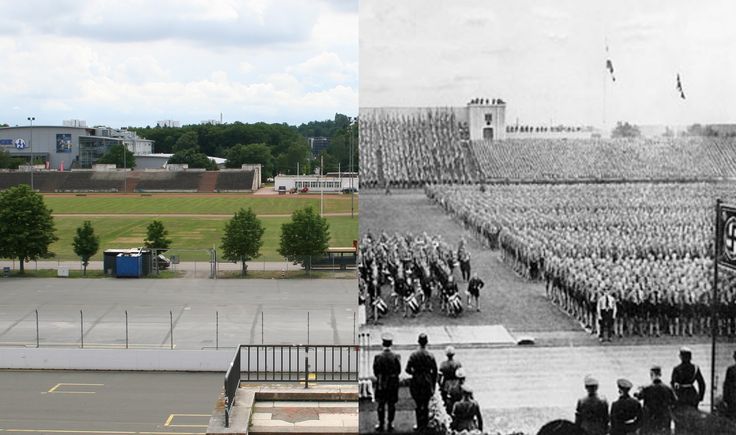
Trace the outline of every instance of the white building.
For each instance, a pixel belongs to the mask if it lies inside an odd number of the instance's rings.
[[[160,127],[164,127],[179,128],[180,126],[180,122],[175,120],[160,120],[158,121],[157,122],[157,126]]]
[[[81,127],[83,128],[87,127],[86,121],[84,120],[75,119],[72,119],[68,120],[63,120],[63,126],[68,127]]]
[[[274,182],[274,191],[289,191],[293,189],[301,190],[306,188],[308,193],[318,193],[322,192],[329,193],[338,193],[351,188],[358,190],[359,183],[357,175],[347,176],[343,174],[340,176],[329,174],[324,176],[316,175],[276,175]]]

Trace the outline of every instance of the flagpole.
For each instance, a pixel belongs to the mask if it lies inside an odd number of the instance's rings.
[[[711,413],[715,408],[715,394],[716,344],[718,329],[718,265],[720,257],[721,247],[721,241],[722,237],[720,232],[721,222],[721,199],[717,199],[716,203],[715,234],[715,241],[713,285],[713,293],[711,305],[711,333],[712,337],[711,360],[711,387],[710,391]]]
[[[603,96],[602,119],[603,122],[602,129],[604,133],[606,129],[606,96],[607,90],[606,85],[608,77],[607,78],[608,72],[607,67],[604,70],[602,77],[603,77]],[[604,36],[604,42],[606,54],[606,63],[609,58],[607,40],[607,36]],[[603,133],[602,136],[603,138]]]

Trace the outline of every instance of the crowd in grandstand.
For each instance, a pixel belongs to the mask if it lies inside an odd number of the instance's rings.
[[[433,185],[424,187],[427,195],[477,235],[485,244],[501,248],[503,258],[519,273],[531,279],[545,279],[548,298],[593,331],[601,332],[599,301],[605,294],[615,314],[614,335],[707,334],[709,330],[712,262],[713,205],[716,197],[730,198],[734,197],[732,185],[709,183],[671,184],[631,183],[626,184],[524,185],[501,185],[484,187]],[[736,335],[736,280],[733,274],[722,273],[721,279],[719,332],[725,335]]]
[[[449,109],[429,109],[409,114],[362,111],[360,120],[361,136],[360,134],[361,185],[368,187],[418,187],[425,183],[471,183],[478,179],[477,172],[477,163],[467,138],[467,125],[458,122],[453,111]]]
[[[409,111],[367,110],[361,113],[361,184],[367,187],[416,187],[425,184],[460,184],[475,183],[491,180],[523,180],[536,181],[594,179],[697,179],[702,180],[736,176],[736,156],[733,139],[713,137],[676,137],[597,139],[551,139],[535,138],[488,141],[469,141],[468,125],[458,120],[452,108]]]
[[[472,143],[473,150],[485,179],[541,180],[582,179],[706,179],[736,176],[736,156],[733,139],[702,137],[662,138],[613,139],[509,139],[492,142],[476,141]]]
[[[438,310],[448,316],[456,317],[461,315],[465,309],[472,308],[480,311],[479,292],[484,283],[475,275],[471,275],[470,253],[462,239],[456,249],[444,241],[441,236],[401,234],[388,235],[384,233],[376,237],[366,233],[359,244],[359,258],[358,263],[361,304],[367,308],[367,320],[378,321],[380,317],[400,312],[404,317],[414,317],[422,313]],[[466,284],[464,301],[460,286]]]

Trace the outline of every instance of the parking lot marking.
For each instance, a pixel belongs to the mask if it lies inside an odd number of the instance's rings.
[[[94,394],[97,392],[91,391],[71,391],[59,390],[60,387],[71,386],[104,386],[104,384],[75,383],[58,383],[45,393],[54,393],[59,394],[57,393],[72,394]]]
[[[189,428],[202,427],[206,428],[209,425],[185,424],[171,424],[175,417],[210,417],[210,414],[170,414],[165,423],[164,424],[165,427],[187,427]]]

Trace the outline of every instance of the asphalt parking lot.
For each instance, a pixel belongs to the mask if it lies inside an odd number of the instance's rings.
[[[337,280],[217,280],[195,279],[125,280],[101,279],[10,279],[0,279],[0,347],[36,347],[36,309],[38,313],[38,342],[41,347],[81,347],[83,340],[85,347],[120,348],[126,346],[126,310],[128,315],[127,342],[130,348],[167,348],[171,346],[173,325],[173,344],[176,349],[208,349],[218,347],[233,347],[239,344],[354,344],[354,321],[357,308],[356,280],[343,279]]]
[[[223,382],[223,374],[205,373],[141,373],[119,372],[31,371],[0,371],[0,432],[4,434],[52,434],[59,433],[92,434],[151,435],[163,433],[182,434],[205,434],[209,418]]]

